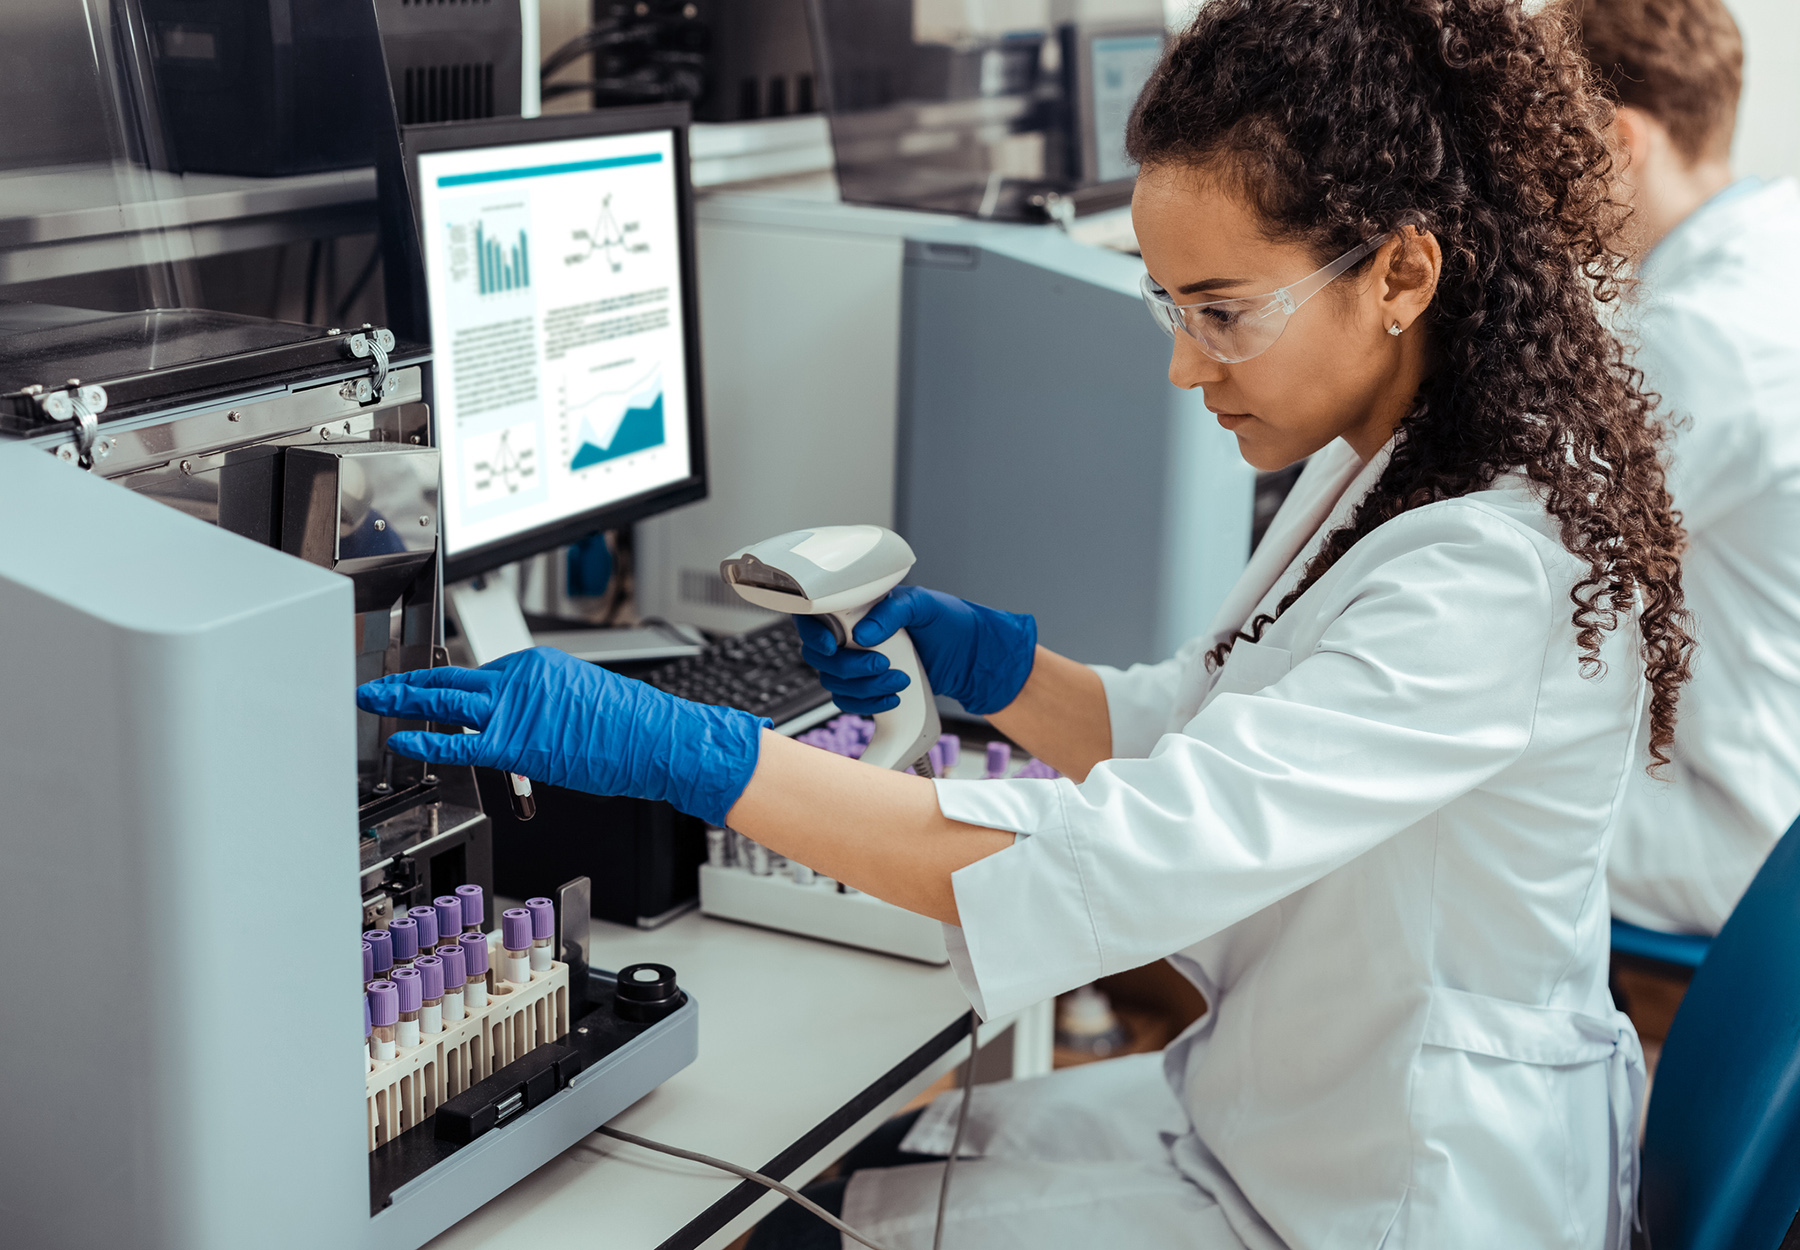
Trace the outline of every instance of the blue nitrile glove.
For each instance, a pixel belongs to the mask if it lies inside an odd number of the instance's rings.
[[[853,640],[861,646],[875,646],[901,628],[907,629],[933,691],[955,698],[968,712],[983,715],[1003,709],[1017,697],[1033,669],[1037,634],[1035,620],[1029,615],[1005,613],[931,590],[902,585],[876,604],[852,630]],[[898,707],[897,693],[909,683],[905,674],[893,672],[886,657],[875,652],[839,648],[831,629],[817,617],[798,616],[794,619],[803,644],[803,659],[820,672],[822,681],[844,711],[867,715]]]
[[[481,731],[473,734],[409,731],[392,734],[388,744],[399,753],[432,763],[478,765],[515,772],[534,780],[597,794],[666,801],[719,827],[749,782],[758,759],[761,729],[772,723],[739,710],[692,703],[545,646],[509,654],[478,669],[443,667],[391,675],[358,687],[357,703],[367,713],[466,726]]]

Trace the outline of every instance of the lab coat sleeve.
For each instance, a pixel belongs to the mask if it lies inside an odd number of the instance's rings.
[[[1497,513],[1453,500],[1395,518],[1351,550],[1332,581],[1308,592],[1322,597],[1318,641],[1277,681],[1251,693],[1221,693],[1181,730],[1162,737],[1147,758],[1106,760],[1079,785],[1069,781],[937,782],[941,810],[953,819],[1028,835],[952,875],[962,930],[949,934],[952,962],[979,1011],[995,1016],[1183,949],[1298,891],[1487,780],[1520,755],[1529,742],[1548,648],[1567,657],[1567,567],[1554,588],[1534,541]]]
[[[1091,666],[1101,680],[1107,702],[1113,756],[1123,758],[1144,758],[1167,730],[1185,685],[1194,682],[1197,665],[1203,677],[1205,652],[1213,639],[1202,638],[1189,641],[1174,658],[1155,664],[1138,664],[1124,670],[1102,665]]]
[[[1671,439],[1666,451],[1669,491],[1689,533],[1697,535],[1765,485],[1769,468],[1758,419],[1753,379],[1740,347],[1721,324],[1703,310],[1675,301],[1649,308],[1641,323],[1636,363],[1644,371],[1646,388],[1661,396],[1660,410],[1671,420]]]

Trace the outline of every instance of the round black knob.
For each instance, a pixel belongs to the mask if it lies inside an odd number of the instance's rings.
[[[615,1012],[621,1019],[639,1023],[650,1023],[662,1019],[682,1005],[686,998],[677,985],[675,971],[667,965],[652,963],[641,963],[628,966],[619,971],[615,995]]]

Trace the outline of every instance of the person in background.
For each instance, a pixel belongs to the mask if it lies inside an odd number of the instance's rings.
[[[1668,487],[1690,538],[1682,577],[1700,642],[1666,781],[1634,769],[1608,866],[1613,914],[1626,922],[1666,931],[1716,934],[1781,834],[1800,813],[1800,318],[1791,301],[1800,281],[1800,190],[1792,179],[1731,178],[1729,162],[1744,52],[1737,27],[1721,0],[1583,0],[1578,9],[1580,35],[1595,73],[1617,102],[1615,195],[1633,209],[1624,237],[1641,279],[1620,328],[1639,343],[1635,361],[1671,422]]]

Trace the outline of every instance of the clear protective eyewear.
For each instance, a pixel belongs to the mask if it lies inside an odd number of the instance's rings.
[[[1317,293],[1393,236],[1385,233],[1363,243],[1298,282],[1266,294],[1183,305],[1178,303],[1145,272],[1140,283],[1142,297],[1154,320],[1173,338],[1178,331],[1185,331],[1209,357],[1222,363],[1239,363],[1263,353],[1278,340],[1292,314]]]

